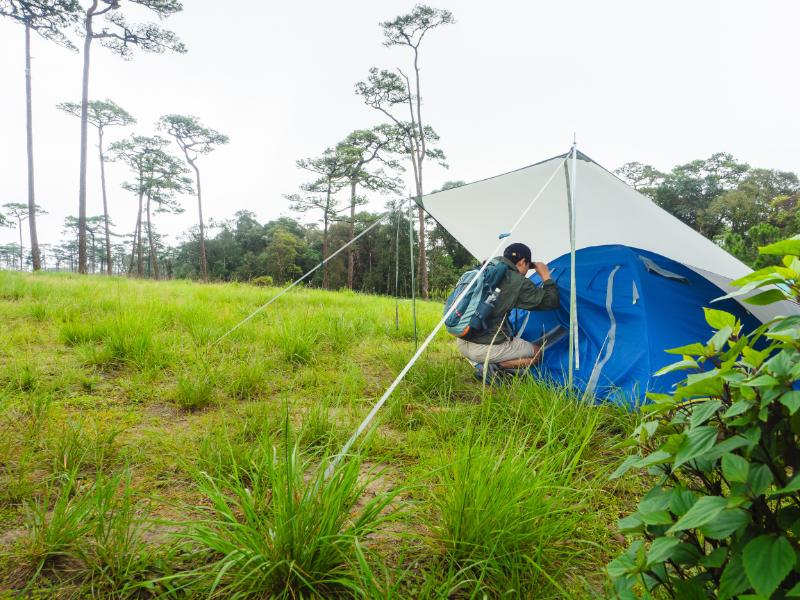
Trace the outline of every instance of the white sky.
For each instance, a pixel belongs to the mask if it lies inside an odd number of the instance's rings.
[[[423,119],[439,132],[451,169],[427,167],[425,192],[450,179],[476,180],[510,170],[567,151],[576,131],[579,148],[610,170],[634,159],[665,169],[724,150],[753,165],[800,172],[800,136],[797,32],[800,28],[800,3],[795,0],[625,0],[556,2],[496,0],[450,0],[432,5],[452,10],[458,23],[431,33],[422,46]],[[400,48],[384,49],[378,22],[411,10],[414,1],[382,0],[311,0],[291,2],[184,0],[185,11],[163,22],[189,46],[188,55],[138,55],[125,63],[97,44],[93,50],[90,98],[114,100],[139,119],[134,129],[108,129],[108,142],[133,132],[148,134],[160,115],[173,112],[198,115],[205,124],[229,135],[232,143],[201,160],[206,218],[225,219],[241,208],[252,210],[264,221],[290,212],[282,194],[293,193],[307,177],[294,166],[295,159],[317,155],[352,131],[380,122],[379,114],[363,105],[352,89],[372,66],[410,68],[410,56]],[[80,100],[81,58],[35,36],[33,43],[34,134],[37,202],[50,213],[40,218],[40,243],[57,243],[65,215],[77,215],[79,120],[55,109],[56,102]],[[0,203],[27,201],[24,104],[24,40],[22,27],[6,21],[0,24]],[[121,164],[108,166],[111,217],[122,232],[132,230],[135,214],[134,196],[118,187],[129,175]],[[184,215],[156,217],[156,225],[174,237],[197,221],[194,201],[186,197]],[[102,213],[94,136],[89,155],[89,215]],[[0,230],[0,242],[16,241],[16,230]],[[384,202],[376,197],[371,206],[377,210]]]

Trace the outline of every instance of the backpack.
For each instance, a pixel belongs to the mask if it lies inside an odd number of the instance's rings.
[[[446,300],[444,310],[445,314],[468,285],[478,276],[478,279],[468,292],[461,300],[455,309],[445,321],[445,326],[448,332],[456,337],[463,338],[470,333],[480,332],[490,328],[489,321],[495,300],[500,292],[498,286],[505,276],[508,266],[500,260],[492,259],[486,269],[478,275],[480,269],[476,268],[462,274],[454,289]]]

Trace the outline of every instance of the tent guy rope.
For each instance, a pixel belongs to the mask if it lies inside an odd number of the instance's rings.
[[[306,273],[286,287],[264,304],[262,305],[209,345],[209,348],[214,346],[234,331],[250,320],[275,301],[304,280],[328,262],[379,224],[386,216],[393,211],[388,211],[379,215],[373,223],[363,231],[341,247]]]
[[[483,264],[476,275],[454,301],[438,323],[419,347],[415,353],[344,445],[341,450],[332,460],[325,473],[326,478],[331,476],[334,470],[358,438],[369,425],[376,414],[422,354],[441,328],[447,319],[486,269],[489,263],[489,259],[496,256],[506,242],[504,240],[513,233],[542,194],[566,163],[566,158],[560,162],[545,183],[517,219],[509,230],[507,230],[508,235],[500,235],[500,240],[491,254]]]

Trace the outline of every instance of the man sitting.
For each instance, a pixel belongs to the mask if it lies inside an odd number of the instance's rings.
[[[471,334],[456,340],[458,348],[462,355],[477,365],[476,377],[483,378],[483,365],[488,361],[487,375],[492,375],[499,369],[520,369],[530,367],[540,360],[541,348],[537,345],[519,338],[515,338],[507,319],[508,313],[515,308],[530,310],[554,310],[560,306],[558,287],[550,277],[550,271],[545,263],[532,263],[530,247],[520,243],[514,243],[509,245],[498,259],[509,267],[499,285],[500,291],[491,314],[491,327],[479,333]],[[525,276],[532,267],[541,278],[543,283],[540,288]]]

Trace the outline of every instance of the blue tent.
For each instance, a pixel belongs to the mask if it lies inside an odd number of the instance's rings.
[[[562,309],[548,313],[532,312],[521,336],[533,342],[548,333],[541,374],[560,382],[568,381],[569,337],[570,251],[576,249],[577,344],[574,379],[580,390],[632,407],[644,401],[646,391],[667,392],[683,373],[655,378],[652,373],[678,358],[663,350],[710,338],[702,308],[732,290],[730,283],[752,272],[749,267],[625,183],[574,147],[571,152],[503,174],[421,197],[417,202],[478,260],[487,260],[500,252],[499,243],[523,242],[532,248],[534,260],[551,264],[562,295]],[[712,305],[738,315],[747,330],[796,309],[783,305],[753,306],[730,300]],[[525,312],[515,313],[514,323],[522,328]]]
[[[709,306],[736,314],[748,332],[761,323],[736,300],[727,300],[711,304],[712,300],[727,293],[695,271],[675,261],[651,252],[621,245],[605,245],[581,249],[576,252],[576,260],[579,367],[575,372],[575,384],[579,391],[633,408],[644,401],[646,391],[668,393],[674,384],[686,375],[682,371],[655,377],[655,372],[681,357],[665,353],[665,349],[708,340],[713,331],[706,323],[702,307]],[[514,311],[509,319],[513,328],[522,338],[532,342],[546,338],[543,360],[538,368],[541,375],[559,383],[567,381],[568,363],[569,295],[571,283],[568,253],[548,263],[560,291],[561,307],[555,311]],[[530,277],[538,283],[538,275]]]

